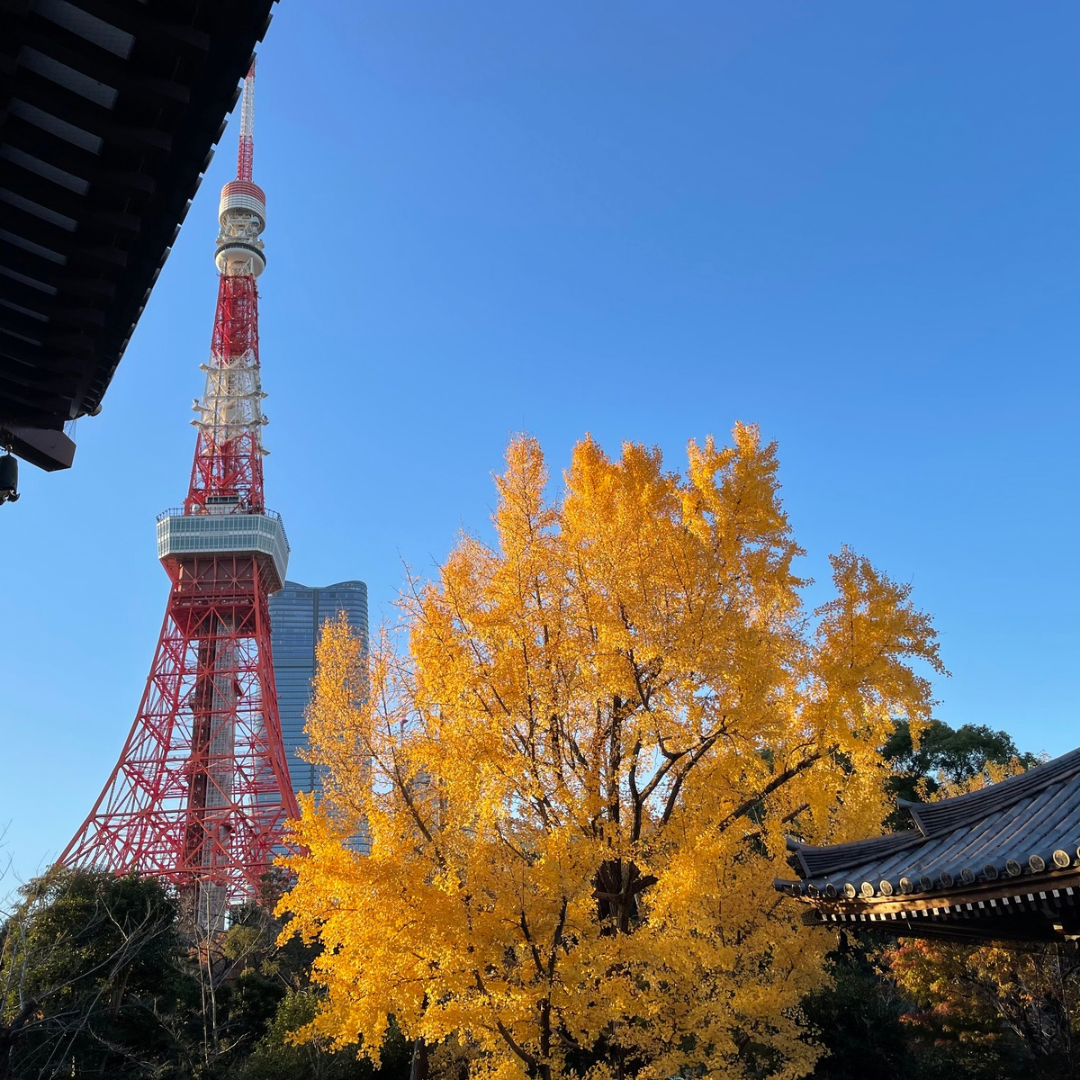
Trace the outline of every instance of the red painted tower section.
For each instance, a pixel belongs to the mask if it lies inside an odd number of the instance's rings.
[[[151,875],[170,881],[194,898],[200,924],[211,929],[222,926],[228,906],[256,898],[260,879],[271,866],[287,818],[298,816],[282,742],[273,675],[267,597],[284,583],[289,548],[281,521],[264,503],[261,392],[256,278],[266,266],[260,236],[265,226],[265,195],[252,181],[254,68],[245,83],[237,179],[222,188],[216,258],[220,282],[204,396],[195,405],[198,434],[188,493],[183,508],[164,512],[158,519],[158,554],[171,582],[169,601],[145,691],[119,761],[84,824],[58,860],[61,864]]]

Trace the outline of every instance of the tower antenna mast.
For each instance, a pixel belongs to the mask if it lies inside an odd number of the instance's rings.
[[[237,179],[251,182],[253,177],[254,117],[255,61],[253,61],[245,80],[241,108],[241,124],[239,141]]]

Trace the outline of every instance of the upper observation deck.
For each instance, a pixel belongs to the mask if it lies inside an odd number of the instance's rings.
[[[182,509],[165,510],[157,519],[158,558],[162,560],[190,555],[247,554],[269,556],[277,581],[271,583],[270,592],[277,592],[285,582],[290,548],[280,515],[272,511],[257,513],[246,511],[233,503],[209,505],[206,512],[185,515]]]

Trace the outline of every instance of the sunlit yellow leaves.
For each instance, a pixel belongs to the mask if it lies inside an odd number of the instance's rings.
[[[694,1069],[735,1077],[749,1043],[768,1049],[783,1076],[804,1075],[816,1055],[797,1027],[797,1002],[819,976],[823,942],[804,932],[796,909],[773,891],[789,831],[817,843],[873,833],[884,810],[877,747],[896,717],[918,722],[929,714],[929,685],[912,661],[940,667],[930,623],[910,606],[908,592],[846,550],[834,560],[836,598],[811,617],[804,611],[793,561],[800,553],[779,500],[776,455],[752,427],[739,426],[730,447],[690,444],[688,477],[666,470],[659,451],[627,443],[616,460],[589,438],[576,446],[558,502],[547,497],[548,472],[535,439],[511,442],[494,517],[497,547],[465,536],[430,585],[414,587],[402,603],[410,641],[404,654],[385,636],[366,653],[342,624],[325,631],[310,727],[314,759],[329,772],[322,806],[306,805],[296,835],[308,852],[292,862],[299,882],[283,903],[296,929],[326,946],[317,969],[329,998],[311,1030],[376,1052],[389,1012],[409,1039],[452,1040],[478,1078],[563,1075],[568,1064],[659,1080]],[[370,836],[371,855],[356,855],[346,840]]]

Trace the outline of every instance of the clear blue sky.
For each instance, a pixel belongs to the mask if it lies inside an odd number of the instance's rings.
[[[1059,753],[1080,743],[1075,687],[1077,666],[1077,281],[1080,166],[1075,48],[1080,22],[1077,3],[953,2],[556,0],[282,2],[259,57],[255,174],[268,193],[267,270],[261,281],[268,504],[282,511],[293,547],[290,578],[309,584],[366,579],[376,622],[402,584],[402,560],[428,574],[464,527],[485,531],[506,439],[523,428],[540,437],[556,474],[587,430],[614,453],[624,438],[659,445],[677,467],[687,440],[752,420],[779,442],[785,502],[807,555],[801,571],[826,579],[828,553],[847,541],[913,589],[916,601],[935,615],[951,677],[937,682],[941,718],[1008,729],[1022,748]],[[189,404],[201,390],[217,285],[212,260],[218,190],[235,170],[235,125],[231,124],[98,416],[79,421],[75,469],[51,476],[23,466],[23,500],[0,510],[0,816],[17,873],[29,876],[57,854],[84,817],[113,765],[137,706],[164,610],[168,581],[155,560],[154,515],[184,497],[194,441]]]

